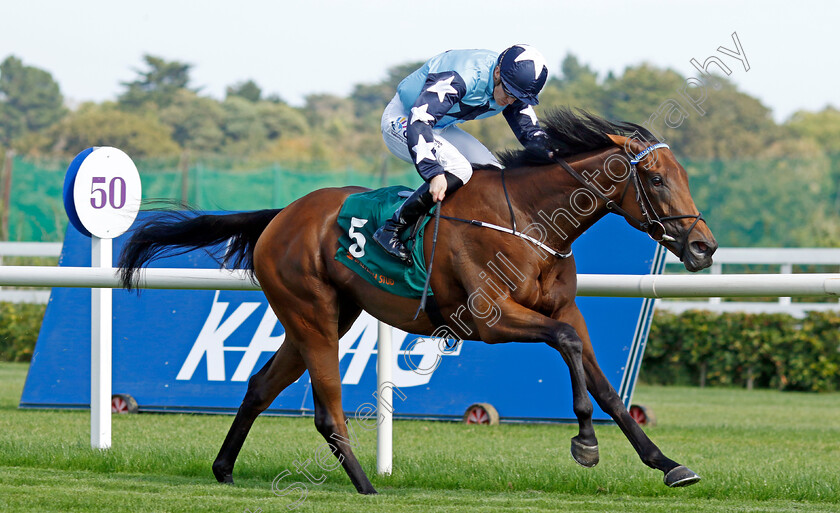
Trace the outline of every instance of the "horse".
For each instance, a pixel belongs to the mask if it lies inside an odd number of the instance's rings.
[[[583,316],[576,305],[576,268],[570,245],[585,229],[610,212],[624,216],[632,227],[644,231],[683,261],[688,272],[710,267],[717,243],[689,193],[687,174],[668,147],[640,125],[607,120],[582,111],[559,109],[548,114],[542,125],[550,139],[554,155],[551,159],[523,150],[500,153],[502,167],[478,166],[467,185],[441,202],[438,237],[429,236],[435,222],[425,225],[424,248],[428,267],[434,237],[437,241],[430,283],[436,307],[418,311],[419,299],[395,296],[372,285],[335,259],[342,231],[335,221],[346,197],[368,189],[353,186],[315,190],[283,208],[239,213],[193,216],[173,211],[159,212],[134,228],[118,260],[121,283],[127,290],[137,286],[140,268],[157,258],[201,248],[222,247],[221,262],[249,269],[287,333],[284,343],[248,382],[247,391],[211,469],[219,482],[232,484],[234,463],[255,420],[283,390],[309,370],[313,392],[314,423],[360,494],[377,493],[351,449],[342,401],[338,354],[339,340],[364,309],[377,319],[411,334],[438,336],[445,325],[446,335],[489,343],[544,343],[558,351],[569,369],[578,434],[571,439],[571,455],[578,464],[591,468],[599,462],[598,442],[593,428],[591,396],[622,430],[644,464],[663,473],[664,484],[672,487],[693,484],[701,477],[665,455],[635,422],[598,365]],[[484,267],[496,258],[505,258],[517,279],[489,280]],[[486,313],[491,307],[499,310],[491,322]]]

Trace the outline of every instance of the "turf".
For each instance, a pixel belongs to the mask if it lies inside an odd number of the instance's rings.
[[[645,429],[665,453],[703,476],[701,483],[681,490],[664,487],[661,473],[645,467],[615,425],[597,426],[602,462],[594,469],[579,468],[569,457],[569,440],[577,429],[571,425],[506,425],[490,427],[434,422],[396,421],[394,475],[375,476],[375,432],[356,429],[359,440],[356,452],[380,495],[357,496],[342,469],[324,472],[311,465],[313,477],[325,482],[313,485],[296,472],[294,463],[314,458],[323,442],[309,418],[262,418],[257,421],[236,465],[234,486],[216,485],[209,468],[233,418],[226,416],[140,414],[113,416],[113,447],[106,452],[89,449],[89,412],[17,410],[27,365],[0,362],[0,511],[132,511],[284,512],[300,495],[297,491],[281,497],[272,493],[272,481],[286,469],[293,473],[278,482],[277,491],[297,481],[306,485],[306,495],[296,511],[428,512],[433,511],[684,511],[689,512],[840,511],[840,394],[810,394],[736,390],[638,386],[634,400],[654,408],[659,424]]]

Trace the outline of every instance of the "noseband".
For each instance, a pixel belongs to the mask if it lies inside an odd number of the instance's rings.
[[[625,217],[630,223],[637,226],[656,242],[678,242],[682,245],[680,257],[682,261],[688,246],[688,237],[700,220],[705,221],[701,213],[694,215],[676,215],[660,217],[656,212],[643,186],[636,166],[649,154],[659,148],[670,148],[666,143],[658,143],[650,146],[629,160],[631,168],[630,173],[618,202],[609,198],[560,158],[554,158],[557,163],[583,186],[605,202],[607,209]],[[694,220],[680,241],[667,233],[664,222],[688,218]],[[620,206],[623,202],[631,181],[634,186],[637,203],[642,215],[642,219],[635,217]]]

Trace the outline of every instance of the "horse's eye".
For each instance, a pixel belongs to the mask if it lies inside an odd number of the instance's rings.
[[[662,186],[664,182],[661,176],[660,175],[656,175],[651,178],[651,184],[657,187]]]

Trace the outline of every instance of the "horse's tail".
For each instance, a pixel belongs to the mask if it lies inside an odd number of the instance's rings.
[[[219,247],[210,253],[220,260],[220,265],[248,269],[253,279],[253,253],[257,240],[269,223],[282,209],[268,209],[256,211],[221,215],[204,215],[192,216],[189,212],[163,211],[149,217],[132,230],[132,234],[124,246],[119,258],[118,265],[122,286],[129,290],[137,285],[137,272],[148,263],[161,258],[183,254],[196,249],[228,243],[226,248]]]

